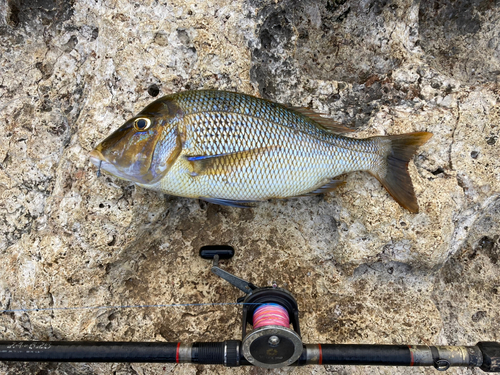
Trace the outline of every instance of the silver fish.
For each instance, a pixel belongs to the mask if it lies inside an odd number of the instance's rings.
[[[353,171],[367,171],[377,178],[399,204],[412,212],[418,212],[418,206],[408,169],[409,161],[418,148],[432,137],[432,133],[424,132],[356,139],[342,136],[348,129],[309,110],[289,107],[248,95],[223,91],[206,90],[183,92],[163,97],[151,103],[98,145],[91,153],[91,161],[105,171],[120,178],[131,181],[140,186],[174,195],[203,199],[210,202],[241,207],[253,202],[276,198],[284,198],[328,192],[343,183],[334,177]]]

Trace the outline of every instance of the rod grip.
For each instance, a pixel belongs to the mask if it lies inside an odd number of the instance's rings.
[[[397,366],[408,366],[411,362],[411,356],[408,346],[402,345],[367,345],[359,344],[355,345],[345,344],[321,344],[321,364],[325,365],[329,364],[344,365],[374,365]]]
[[[433,366],[439,370],[445,370],[452,366],[477,367],[483,365],[483,356],[490,356],[492,364],[491,368],[496,370],[500,356],[500,345],[496,343],[487,343],[483,354],[478,346],[435,346],[413,345],[376,345],[354,344],[306,344],[306,364],[360,365],[408,366]]]
[[[66,342],[62,341],[58,342],[18,341],[0,341],[0,361],[26,361],[49,362],[149,362],[176,363],[177,343],[139,342]]]
[[[197,342],[193,343],[192,350],[192,362],[202,364],[224,364],[224,342]]]

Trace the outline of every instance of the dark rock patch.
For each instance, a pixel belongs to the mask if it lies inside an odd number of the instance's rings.
[[[420,44],[426,55],[426,60],[433,68],[469,83],[480,83],[497,80],[500,73],[500,37],[498,33],[498,23],[500,19],[500,10],[498,6],[498,1],[471,0],[446,1],[432,0],[420,2],[419,19]]]

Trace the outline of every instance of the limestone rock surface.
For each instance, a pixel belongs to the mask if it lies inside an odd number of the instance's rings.
[[[300,305],[303,342],[451,345],[500,340],[500,9],[496,1],[338,0],[210,0],[206,1],[48,0],[9,0],[0,2],[0,301],[1,340],[219,341],[240,336],[240,308],[236,306],[93,308],[88,307],[233,302],[242,294],[210,272],[208,263],[197,256],[201,245],[230,244],[236,248],[236,258],[222,264],[225,269],[262,287],[275,282],[294,293]],[[420,131],[432,131],[435,135],[415,156],[410,168],[421,211],[414,215],[399,207],[375,179],[364,172],[345,175],[346,185],[327,195],[266,202],[245,210],[159,194],[109,176],[97,177],[87,153],[101,140],[156,97],[184,90],[205,88],[238,91],[298,106],[310,107],[357,130],[356,137]],[[264,373],[325,374],[433,374],[435,369],[331,366],[268,371],[255,368],[226,369],[214,366],[143,364],[85,364],[0,363],[1,374],[259,374]],[[452,374],[481,374],[478,369],[451,369]]]

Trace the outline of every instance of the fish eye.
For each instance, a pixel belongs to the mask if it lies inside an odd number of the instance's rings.
[[[139,131],[143,131],[148,129],[149,128],[151,124],[151,120],[147,118],[139,118],[134,121],[134,126],[135,130]]]

